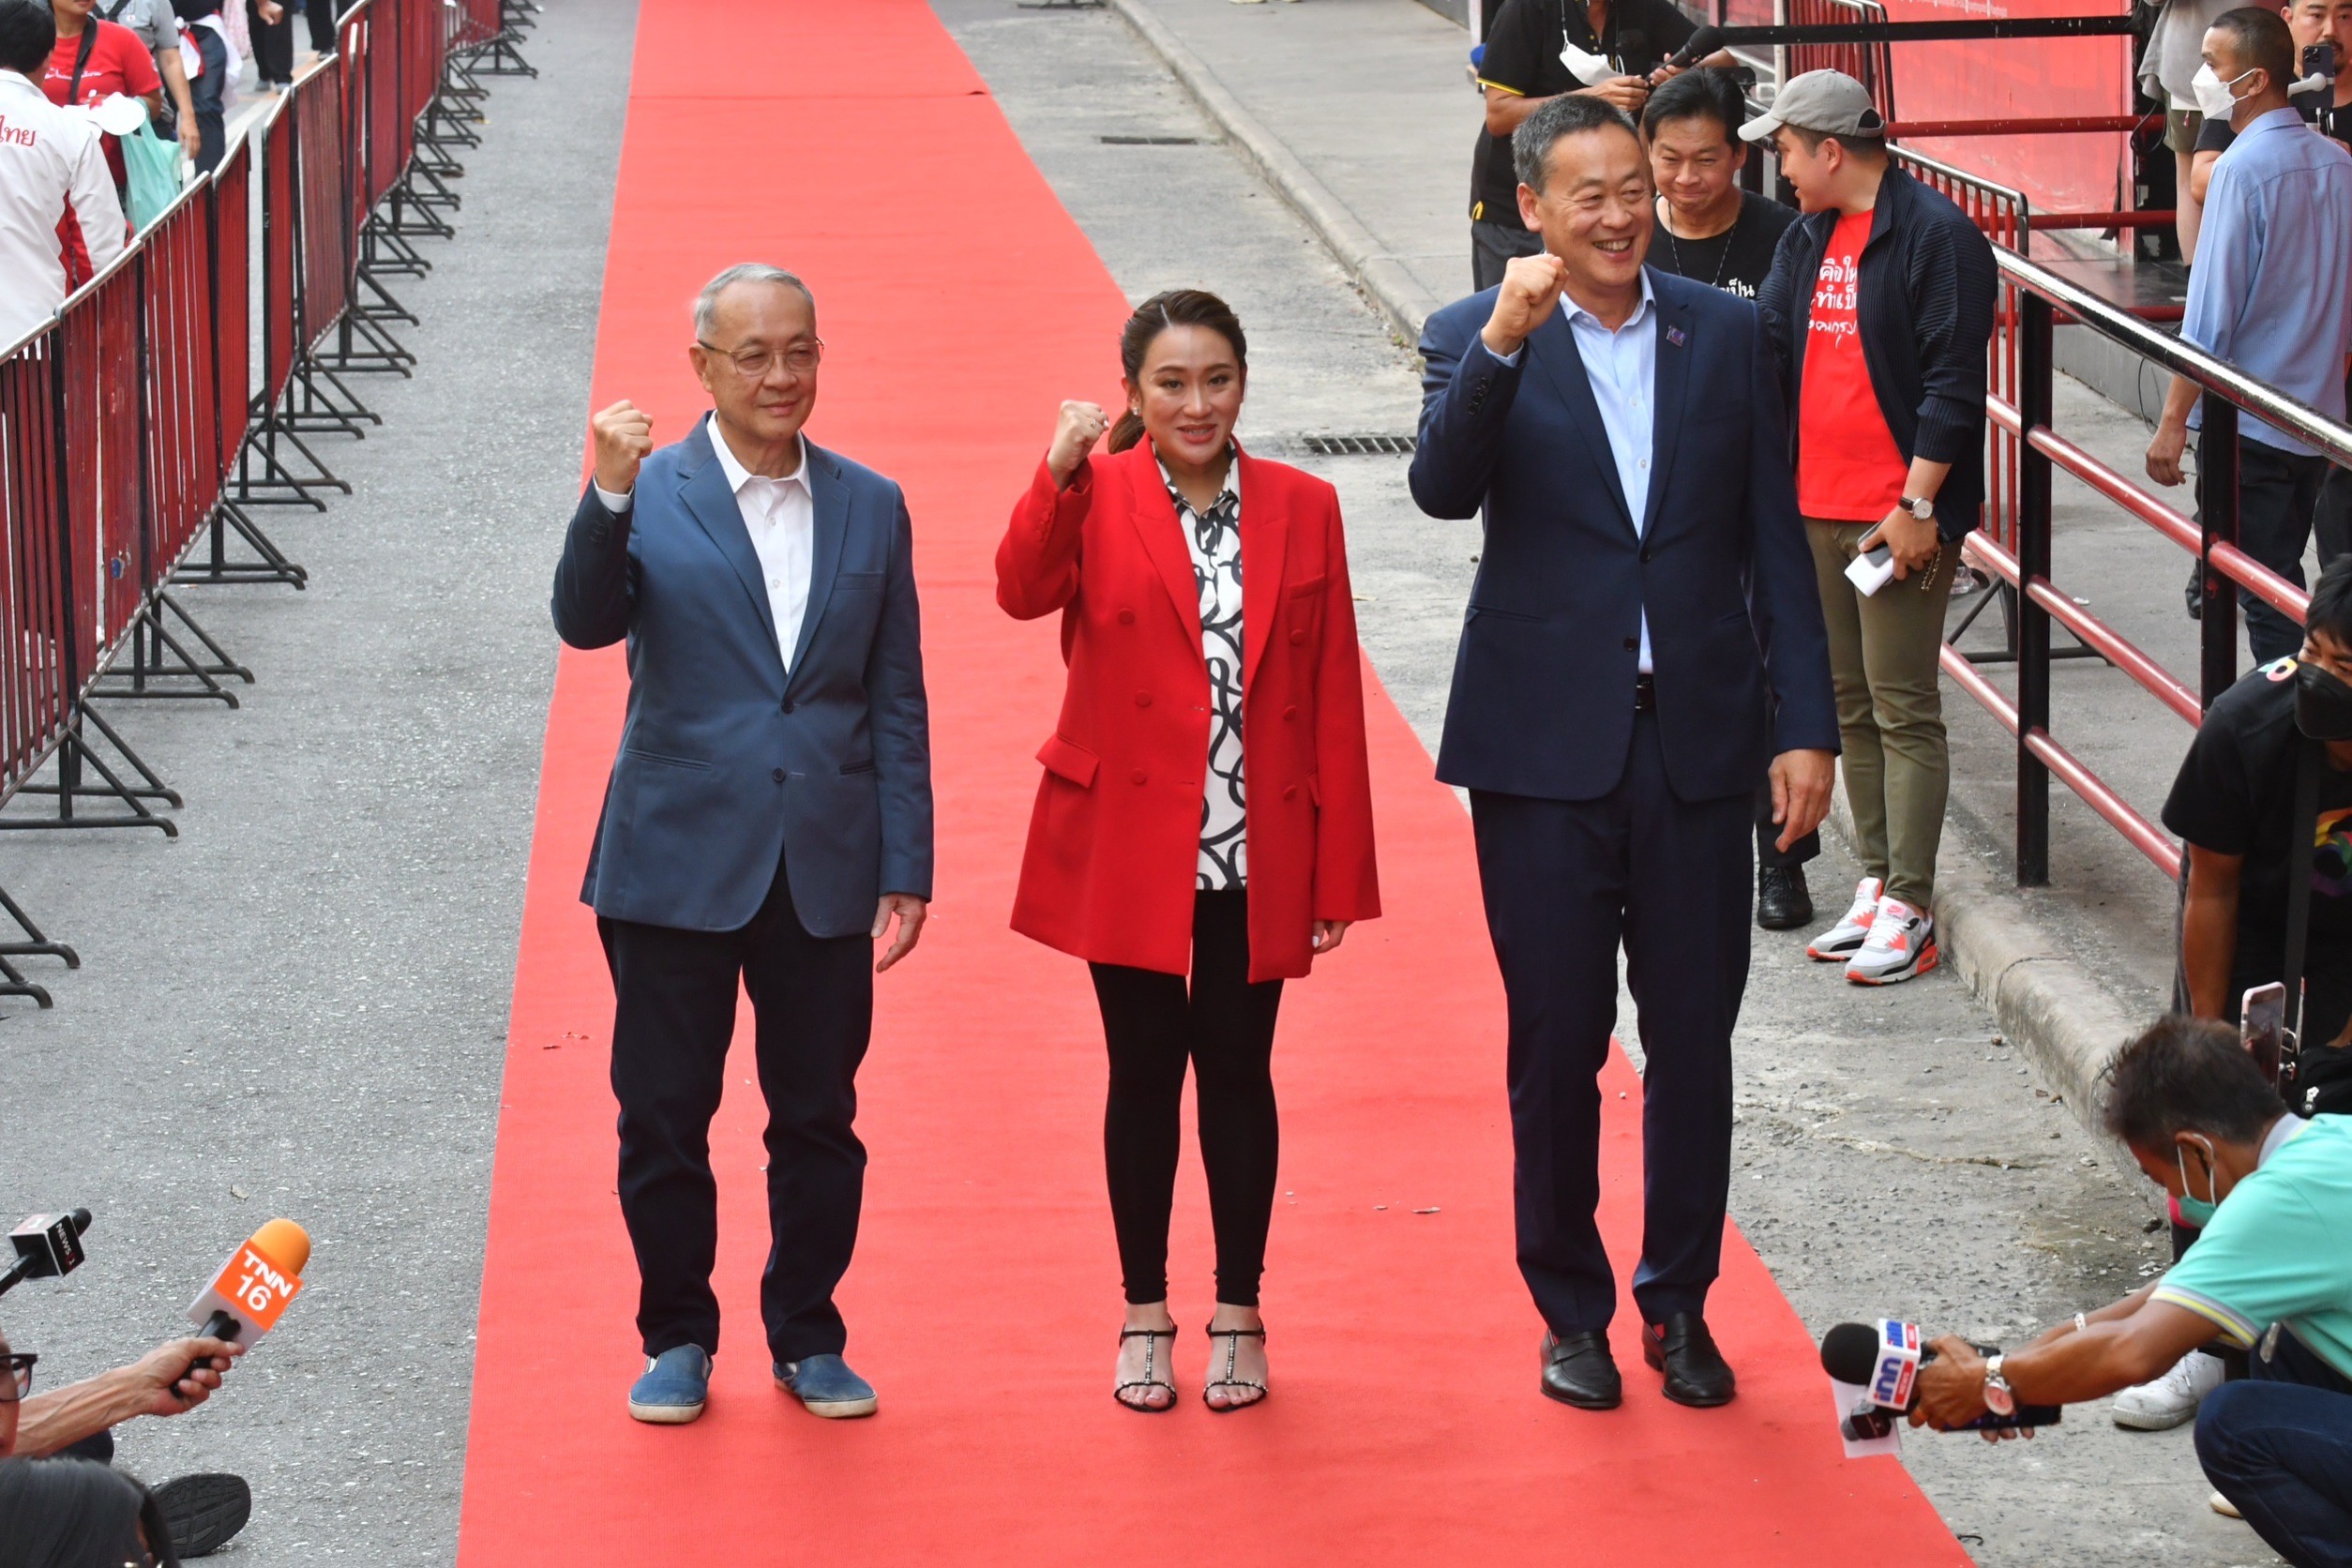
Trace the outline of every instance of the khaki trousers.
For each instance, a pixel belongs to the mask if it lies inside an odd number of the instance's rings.
[[[1929,909],[1949,788],[1949,752],[1941,710],[1938,659],[1951,588],[1960,551],[1947,543],[1922,583],[1919,573],[1887,584],[1873,596],[1863,596],[1844,575],[1870,524],[1806,520],[1827,627],[1842,744],[1842,773],[1858,839],[1857,852],[1866,874],[1883,879],[1885,895],[1922,911]]]

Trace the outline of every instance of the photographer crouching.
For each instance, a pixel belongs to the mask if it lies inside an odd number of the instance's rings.
[[[2250,1351],[2251,1376],[2208,1395],[2197,1416],[2195,1446],[2208,1477],[2279,1556],[2300,1568],[2352,1568],[2352,1251],[2344,1224],[2352,1212],[2352,1117],[2287,1114],[2273,1085],[2226,1024],[2171,1016],[2128,1045],[2110,1068],[2103,1124],[2203,1230],[2195,1244],[2159,1280],[2124,1299],[2055,1328],[2008,1355],[1983,1356],[1956,1336],[1933,1341],[1935,1359],[1921,1367],[1913,1423],[1948,1430],[2014,1404],[2061,1405],[2102,1397],[2153,1378],[2189,1351],[2216,1339]]]

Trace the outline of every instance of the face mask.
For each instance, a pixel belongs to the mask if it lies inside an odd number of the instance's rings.
[[[2245,71],[2226,83],[2221,82],[2211,65],[2201,65],[2192,79],[2191,89],[2201,113],[2208,119],[2227,122],[2238,99],[2232,89],[2254,71]]]
[[[2317,664],[2306,661],[2299,664],[2295,673],[2295,724],[2305,736],[2321,741],[2352,741],[2352,686]]]
[[[2176,1144],[2176,1160],[2180,1171],[2183,1191],[2177,1202],[2184,1222],[2200,1229],[2211,1221],[2220,1201],[2209,1145],[2207,1150],[2209,1196],[2202,1200],[2189,1196],[2191,1183],[2185,1168],[2185,1159],[2181,1146]]]

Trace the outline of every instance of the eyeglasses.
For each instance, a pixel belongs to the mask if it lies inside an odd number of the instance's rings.
[[[731,361],[741,375],[749,380],[762,379],[779,360],[786,370],[795,376],[805,376],[817,369],[822,357],[823,342],[814,339],[778,350],[761,346],[728,351],[698,339],[698,346]]]
[[[35,1353],[11,1353],[0,1356],[0,1370],[5,1370],[7,1377],[0,1380],[0,1403],[13,1403],[23,1400],[29,1393],[32,1381],[32,1370],[38,1358]]]

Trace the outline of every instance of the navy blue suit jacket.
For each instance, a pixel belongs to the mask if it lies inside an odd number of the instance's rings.
[[[927,727],[909,513],[896,483],[811,444],[806,447],[815,507],[810,596],[787,677],[761,565],[704,423],[643,462],[628,511],[614,515],[589,487],[572,520],[554,580],[552,618],[565,642],[589,649],[626,639],[630,679],[626,719],[581,894],[600,915],[691,930],[732,930],[760,910],[782,854],[798,919],[819,938],[867,933],[882,892],[931,896],[933,819]]]
[[[1506,367],[1480,340],[1498,291],[1483,291],[1431,316],[1423,338],[1425,403],[1410,483],[1416,502],[1431,516],[1465,520],[1484,509],[1485,541],[1462,634],[1438,764],[1441,781],[1475,790],[1578,802],[1607,794],[1622,776],[1631,739],[1641,611],[1649,612],[1661,746],[1674,794],[1694,801],[1752,792],[1779,751],[1838,748],[1838,726],[1814,564],[1796,501],[1776,364],[1755,307],[1725,293],[1651,269],[1657,321],[1654,443],[1648,495],[1626,497],[1564,308],[1552,313]]]

